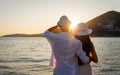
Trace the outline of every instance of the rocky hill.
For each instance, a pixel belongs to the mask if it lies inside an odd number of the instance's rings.
[[[91,35],[91,36],[98,37],[120,37],[120,12],[114,11],[109,11],[105,13],[100,15],[101,16],[96,17],[91,20],[87,22],[88,27],[92,29],[93,29],[93,31]],[[2,36],[5,37],[41,37],[45,36],[41,33],[42,34],[35,34],[31,35],[25,34],[14,34]],[[59,33],[59,30],[54,31],[57,33]]]
[[[111,11],[107,12],[91,20],[87,22],[88,27],[92,29],[93,29],[93,33],[90,35],[92,36],[105,37],[103,36],[110,37],[120,37],[120,12],[114,11]]]

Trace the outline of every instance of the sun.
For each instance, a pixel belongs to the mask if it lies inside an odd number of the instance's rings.
[[[70,29],[74,29],[74,28],[78,23],[78,21],[72,21],[72,23],[70,27]]]

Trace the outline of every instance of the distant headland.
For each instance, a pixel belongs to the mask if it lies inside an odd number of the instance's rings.
[[[93,31],[91,35],[91,36],[96,37],[120,37],[120,12],[114,11],[109,11],[105,13],[104,13],[97,17],[93,18],[93,19],[88,21],[87,23],[88,27],[92,29]],[[1,37],[44,37],[44,34],[42,33],[38,34],[30,34],[32,35],[26,34],[15,34],[5,35]],[[58,32],[60,31],[55,31]]]
[[[38,34],[12,34],[1,36],[4,37],[44,37],[44,34],[42,33]]]
[[[88,27],[92,29],[93,29],[93,31],[91,35],[92,36],[98,37],[96,36],[101,37],[120,37],[120,12],[114,11],[109,11],[105,13],[97,17],[96,17],[93,19],[87,22]]]

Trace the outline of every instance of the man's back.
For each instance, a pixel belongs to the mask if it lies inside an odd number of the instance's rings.
[[[82,45],[79,40],[72,38],[68,33],[64,32],[63,32],[59,34],[55,34],[47,31],[46,30],[45,35],[50,43],[52,48],[57,62],[56,65],[54,72],[56,75],[76,75],[77,67],[76,56],[75,58],[76,54],[76,51],[80,49],[77,48],[82,47]]]
[[[55,47],[53,49],[54,53],[57,63],[56,64],[55,73],[57,73],[57,75],[61,74],[61,72],[65,72],[62,74],[67,75],[74,75],[76,71],[76,65],[77,67],[76,63],[75,52],[76,54],[75,50],[76,50],[79,43],[75,38],[74,40],[71,36],[70,38],[70,35],[66,33],[61,33],[56,36],[57,38],[55,39],[57,39],[54,45]]]

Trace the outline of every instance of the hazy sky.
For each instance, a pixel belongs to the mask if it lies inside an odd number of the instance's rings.
[[[54,25],[56,25],[57,22],[62,15],[64,15],[68,16],[69,19],[73,21],[86,22],[93,18],[98,16],[108,11],[113,10],[120,12],[120,0],[0,0],[0,36],[3,35],[7,34],[22,33],[29,33],[27,34],[39,33],[43,32],[50,27]]]

